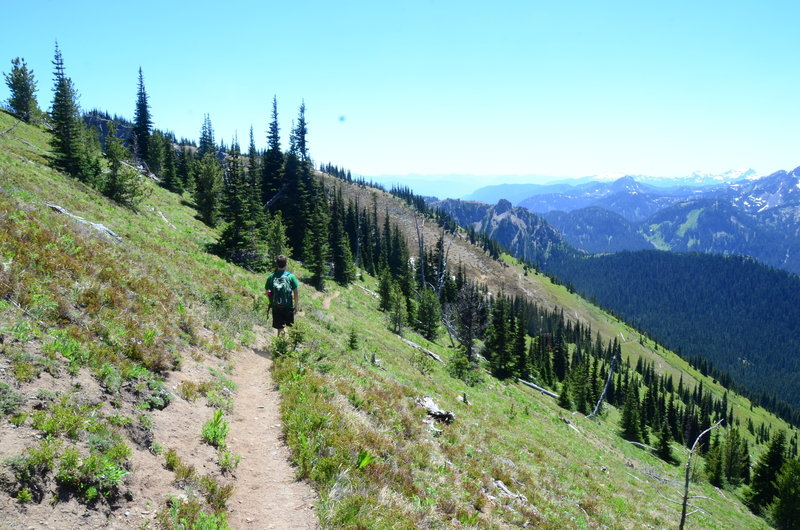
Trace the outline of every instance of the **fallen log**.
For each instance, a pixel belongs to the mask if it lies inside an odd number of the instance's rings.
[[[70,217],[81,223],[86,224],[98,231],[110,237],[118,242],[122,242],[122,238],[108,228],[101,224],[93,222],[72,214],[62,207],[53,203],[45,202],[44,204],[54,210]]]
[[[524,385],[529,387],[549,396],[558,399],[559,395],[554,393],[539,386],[524,380],[518,378],[517,380]]]
[[[433,352],[403,337],[400,337],[401,340],[410,346],[418,350],[422,351],[428,355],[432,358],[440,363],[444,363],[441,357]]]

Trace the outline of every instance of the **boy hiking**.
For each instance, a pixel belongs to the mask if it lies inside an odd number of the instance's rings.
[[[286,256],[281,255],[276,258],[276,270],[267,278],[265,286],[266,295],[269,299],[273,317],[273,328],[277,329],[279,336],[283,335],[285,326],[291,326],[294,322],[294,316],[299,307],[299,283],[295,275],[286,270],[287,260]]]

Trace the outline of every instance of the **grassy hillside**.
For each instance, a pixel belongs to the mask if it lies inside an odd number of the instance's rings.
[[[178,511],[202,510],[208,528],[226,511],[227,494],[249,470],[230,471],[231,464],[212,452],[193,477],[181,463],[192,458],[192,451],[167,445],[162,425],[194,409],[226,410],[226,374],[233,370],[236,349],[264,342],[263,278],[230,265],[203,251],[216,237],[178,197],[151,184],[152,193],[137,211],[118,207],[91,190],[46,168],[46,133],[22,124],[0,137],[0,275],[2,352],[0,445],[8,458],[0,484],[8,497],[0,521],[34,521],[49,503],[78,502],[76,522],[83,510],[109,517],[123,512],[145,495],[137,458],[168,477],[168,494],[185,496],[172,511],[163,509],[168,495],[151,501],[149,525],[168,527]],[[331,283],[324,294],[302,285],[300,321],[285,344],[268,340],[266,348],[274,359],[273,376],[283,396],[282,425],[300,478],[309,478],[319,492],[318,514],[323,528],[511,527],[533,525],[548,528],[626,528],[678,526],[678,499],[684,466],[667,464],[618,437],[619,412],[611,406],[597,421],[560,409],[554,399],[518,384],[495,380],[487,374],[473,387],[449,375],[446,362],[456,353],[444,334],[434,344],[407,330],[405,337],[445,359],[442,365],[389,331],[376,299],[377,280],[366,275],[346,289]],[[511,257],[496,262],[460,237],[451,248],[451,264],[461,264],[492,291],[524,295],[590,325],[606,339],[621,337],[624,358],[653,360],[659,373],[683,374],[685,382],[700,381],[720,398],[724,390],[671,353],[657,348],[622,323],[544,277],[524,270]],[[766,528],[741,502],[742,488],[719,490],[708,484],[699,465],[691,488],[697,504],[710,514],[692,514],[689,526],[715,528]],[[385,212],[415,242],[413,215],[400,200],[378,191],[345,184],[344,195],[376,202],[381,220]],[[736,419],[788,430],[782,422],[737,396],[729,396]],[[53,202],[84,218],[104,225],[123,238],[118,243],[44,205]],[[456,418],[451,425],[432,421],[417,401],[427,395]],[[425,241],[434,242],[441,230],[426,222]],[[13,119],[0,112],[0,133],[12,127]],[[52,493],[53,488],[71,486],[68,500]],[[299,263],[291,265],[303,281],[309,274]],[[672,451],[683,463],[687,452],[675,444]],[[178,372],[188,384],[169,386]],[[75,452],[95,467],[75,464]],[[764,449],[750,440],[754,459]],[[197,365],[213,376],[191,375]],[[143,444],[135,442],[138,431],[146,433]],[[191,436],[200,441],[200,427]]]

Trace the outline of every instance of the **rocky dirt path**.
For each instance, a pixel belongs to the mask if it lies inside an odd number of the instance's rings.
[[[236,354],[233,380],[237,386],[234,401],[234,408],[228,440],[232,451],[243,457],[236,472],[236,489],[228,504],[231,527],[239,529],[318,529],[318,520],[313,507],[317,498],[315,492],[308,483],[295,481],[295,471],[290,464],[290,452],[282,438],[282,428],[280,416],[280,396],[274,385],[270,371],[272,362],[266,348],[270,337],[268,328],[258,331],[259,338],[254,348],[242,350]]]

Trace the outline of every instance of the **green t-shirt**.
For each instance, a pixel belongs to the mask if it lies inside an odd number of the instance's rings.
[[[290,272],[277,270],[267,277],[265,288],[271,293],[271,302],[275,305],[283,307],[293,308],[294,304],[293,292],[299,288],[299,283],[296,277]]]

